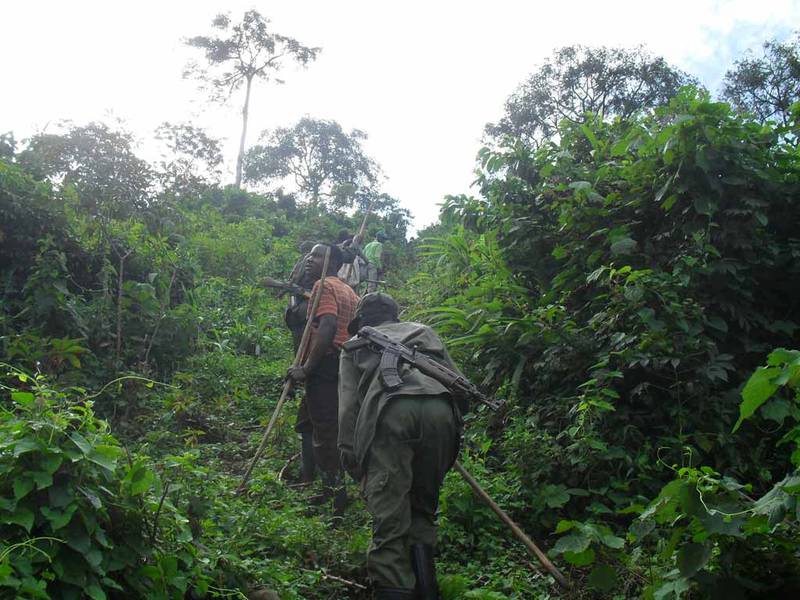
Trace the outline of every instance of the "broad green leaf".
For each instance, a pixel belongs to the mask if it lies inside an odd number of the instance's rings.
[[[576,532],[560,538],[553,547],[553,553],[557,554],[561,554],[568,551],[576,553],[582,552],[588,548],[590,541],[589,536],[582,532]]]
[[[78,487],[79,491],[87,498],[92,506],[96,509],[100,509],[102,506],[102,502],[96,494],[89,490],[83,487]]]
[[[738,430],[743,421],[753,415],[756,410],[777,390],[777,386],[770,381],[779,374],[781,370],[776,367],[759,367],[749,379],[742,392],[743,401],[740,405],[740,415],[738,420],[733,429],[734,432]]]
[[[40,449],[40,445],[37,439],[30,438],[24,438],[17,441],[14,445],[14,456],[17,457],[24,453]]]
[[[77,519],[71,523],[66,538],[67,544],[82,554],[86,554],[92,546],[91,540],[81,521]]]
[[[93,600],[107,600],[107,597],[104,591],[96,584],[92,584],[87,586],[85,590],[86,594]]]
[[[68,505],[72,500],[72,493],[70,487],[65,484],[52,486],[48,490],[48,494],[49,502],[52,507],[63,507]]]
[[[774,421],[779,424],[783,424],[784,421],[788,416],[793,415],[797,418],[797,407],[792,403],[782,398],[773,398],[761,407],[761,415],[765,418]]]
[[[681,598],[685,592],[689,590],[691,584],[684,578],[680,578],[673,581],[669,581],[665,583],[655,591],[653,598],[656,600],[677,600]]]
[[[592,548],[588,548],[582,552],[572,552],[570,551],[564,552],[563,557],[568,563],[579,567],[588,565],[593,563],[595,558],[595,553]]]
[[[43,456],[40,460],[40,465],[44,471],[52,475],[56,472],[61,465],[63,461],[63,456],[60,454],[48,454]]]
[[[551,508],[557,508],[562,506],[568,502],[570,497],[563,486],[559,485],[554,485],[548,484],[543,487],[541,494],[547,506]]]
[[[602,534],[600,537],[600,541],[605,545],[611,548],[615,549],[619,549],[623,548],[625,543],[623,539],[612,534]]]
[[[589,587],[602,592],[608,592],[617,584],[617,575],[615,570],[611,567],[607,565],[599,565],[592,569],[587,581]]]
[[[144,465],[142,464],[136,464],[128,476],[130,478],[131,494],[137,496],[145,492],[152,485],[154,477],[153,472]]]
[[[782,348],[778,348],[771,352],[768,357],[767,362],[768,366],[781,366],[785,364],[791,364],[796,361],[800,361],[800,351],[796,350],[789,350]]]
[[[0,516],[0,523],[13,524],[19,525],[26,529],[29,534],[34,522],[34,513],[29,509],[23,506],[19,506],[12,514],[7,513]]]
[[[91,443],[84,437],[78,432],[73,432],[70,436],[70,438],[81,451],[85,456],[91,451],[92,447]]]
[[[561,520],[557,525],[555,532],[556,534],[560,534],[565,532],[575,527],[575,522],[567,520]]]
[[[161,577],[161,571],[157,567],[150,565],[145,565],[140,568],[139,571],[143,576],[147,577],[153,581],[158,581]]]
[[[11,565],[6,562],[0,562],[0,586],[15,588],[19,587],[20,581],[13,576],[14,570]]]
[[[657,193],[656,193],[654,201],[657,203],[661,202],[662,199],[675,179],[675,175],[671,175],[667,180]]]
[[[592,130],[591,127],[586,124],[582,124],[581,129],[584,134],[591,144],[593,149],[597,149],[599,145],[599,142],[596,136]]]
[[[53,482],[52,474],[44,471],[34,471],[31,475],[36,485],[36,489],[39,490],[47,488],[51,486]]]
[[[17,477],[13,482],[13,487],[15,499],[19,500],[27,495],[34,487],[34,480],[29,477]]]
[[[631,524],[629,528],[629,533],[635,537],[636,541],[640,541],[655,529],[655,522],[651,519],[646,519],[636,518]]]
[[[50,523],[52,530],[56,531],[65,527],[68,525],[73,515],[78,507],[74,504],[72,504],[63,511],[47,508],[49,507],[44,506],[40,508],[40,512],[47,518]]]
[[[611,155],[616,157],[625,155],[629,148],[631,142],[624,138],[614,143],[611,149]]]
[[[97,548],[91,548],[84,556],[86,560],[92,567],[96,569],[102,563],[103,555],[101,550]]]
[[[27,406],[33,403],[35,399],[35,395],[29,392],[18,391],[14,391],[11,395],[13,401],[23,406]]]
[[[693,543],[687,543],[678,550],[677,563],[680,572],[683,577],[690,578],[694,576],[699,570],[703,568],[710,558],[711,552],[711,547],[703,544]]]
[[[120,448],[116,446],[104,445],[96,445],[87,456],[87,459],[111,471],[115,471],[117,459],[121,456],[124,451]]]

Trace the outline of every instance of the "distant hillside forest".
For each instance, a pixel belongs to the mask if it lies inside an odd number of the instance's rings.
[[[149,142],[160,146],[162,159],[150,163],[138,155],[139,140],[122,128],[99,122],[69,124],[19,140],[8,132],[0,140],[0,598],[144,598],[363,599],[372,593],[363,563],[371,528],[361,500],[350,504],[341,525],[309,501],[319,484],[300,485],[294,403],[286,408],[244,495],[235,492],[278,400],[294,348],[283,318],[287,299],[264,285],[265,277],[286,281],[305,241],[336,241],[366,224],[367,237],[385,231],[385,289],[400,302],[403,318],[432,324],[472,382],[503,404],[497,413],[477,404],[467,416],[461,461],[499,505],[540,545],[572,584],[563,590],[455,472],[448,475],[441,496],[437,564],[443,600],[800,598],[800,40],[770,43],[732,64],[716,97],[694,77],[641,50],[572,46],[557,50],[510,95],[499,120],[486,126],[472,195],[447,196],[438,223],[415,233],[403,201],[383,192],[380,164],[362,148],[367,133],[311,117],[264,134],[259,144],[245,146],[249,90],[266,71],[238,64],[244,109],[235,184],[227,184],[221,144],[193,123],[164,123]],[[213,36],[191,38],[202,66],[227,68],[236,31],[258,30],[260,15],[251,10],[240,23],[217,19]],[[311,65],[318,50],[283,37],[293,61]]]

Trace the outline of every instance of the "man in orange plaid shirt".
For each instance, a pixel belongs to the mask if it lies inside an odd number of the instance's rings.
[[[296,382],[305,382],[307,404],[313,430],[313,442],[315,459],[322,472],[325,494],[328,498],[334,496],[334,507],[337,514],[341,514],[347,499],[343,487],[337,442],[338,434],[338,382],[339,356],[342,345],[351,337],[347,330],[349,323],[354,317],[359,298],[352,288],[335,276],[343,263],[341,250],[336,245],[316,244],[306,259],[305,267],[307,275],[315,282],[312,292],[312,299],[319,287],[326,251],[330,248],[330,258],[322,293],[316,313],[313,317],[311,337],[308,349],[299,366],[290,368],[288,375]],[[312,318],[310,304],[308,318]]]

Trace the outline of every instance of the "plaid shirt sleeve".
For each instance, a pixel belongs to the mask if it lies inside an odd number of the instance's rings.
[[[335,291],[328,281],[326,281],[326,285],[324,285],[315,317],[319,317],[325,315],[331,315],[338,316],[339,310]],[[319,280],[314,287],[315,292],[319,286]],[[311,309],[311,304],[309,304],[309,314]]]

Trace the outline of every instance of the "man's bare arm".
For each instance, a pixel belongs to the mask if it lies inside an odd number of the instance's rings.
[[[311,375],[327,353],[332,349],[337,327],[336,315],[325,314],[320,317],[317,331],[314,337],[314,343],[311,348],[307,359],[302,366],[306,376]]]

